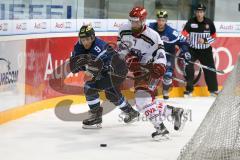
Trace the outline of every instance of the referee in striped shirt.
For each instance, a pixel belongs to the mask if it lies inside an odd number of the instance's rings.
[[[205,12],[206,8],[203,4],[199,4],[195,10],[195,17],[189,19],[184,28],[181,34],[181,38],[184,39],[188,39],[190,45],[189,46],[189,51],[191,55],[191,61],[194,61],[199,60],[201,64],[212,68],[215,68],[215,62],[214,64],[213,54],[212,50],[211,43],[213,43],[216,37],[216,30],[213,22],[209,19],[205,17]],[[206,83],[208,87],[208,90],[212,96],[217,96],[218,92],[218,85],[216,73],[203,68]],[[190,96],[193,91],[194,68],[193,64],[188,63],[186,66],[186,78],[187,82],[186,91],[184,92],[184,96]]]

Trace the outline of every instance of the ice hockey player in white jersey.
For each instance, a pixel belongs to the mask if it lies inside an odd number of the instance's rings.
[[[166,70],[166,57],[164,49],[163,42],[160,37],[159,34],[145,24],[147,13],[146,9],[142,7],[134,7],[129,14],[129,23],[120,27],[118,38],[118,42],[119,54],[121,54],[122,58],[125,58],[129,71],[132,72],[135,77],[142,77],[138,79],[135,79],[134,83],[135,93],[135,98],[136,106],[139,111],[144,113],[147,118],[151,121],[155,128],[157,132],[152,133],[152,137],[158,140],[166,137],[170,133],[164,125],[162,120],[163,116],[172,116],[174,120],[174,126],[175,130],[179,130],[181,126],[181,119],[184,111],[182,108],[178,108],[167,105],[164,105],[161,101],[155,99],[156,90],[161,81],[164,74]],[[139,75],[146,74],[144,77]]]

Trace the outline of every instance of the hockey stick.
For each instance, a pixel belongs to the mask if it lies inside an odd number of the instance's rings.
[[[181,60],[183,61],[183,69],[180,70],[183,72],[183,76],[185,77],[185,80],[179,79],[175,77],[176,79],[175,80],[181,83],[185,83],[186,84],[187,83],[186,78],[186,72],[185,72],[187,61],[186,63],[185,59]],[[193,81],[193,85],[194,85],[198,82],[201,77],[202,72],[202,68],[199,68],[199,71],[196,77]]]
[[[99,74],[94,77],[97,79],[101,78],[100,77],[100,72],[98,72],[102,69],[97,68],[99,67],[88,65],[84,65],[78,64],[82,62],[84,63],[88,59],[91,57],[85,57],[83,56],[88,56],[90,55],[86,55],[82,54],[84,55],[79,55],[75,57],[75,59],[76,62],[73,62],[77,64],[78,65],[75,65],[74,69],[77,70],[81,69],[81,67],[85,66],[86,70],[87,71],[91,73],[92,74],[97,73]],[[134,80],[143,78],[144,77],[148,74],[149,71],[145,68],[141,67],[142,71],[139,71],[140,75],[138,76],[131,76],[127,75],[127,76],[116,74],[113,67],[111,65],[109,66],[108,67],[109,70],[108,73],[109,74],[113,76],[117,76],[116,77],[127,79],[126,78]],[[93,60],[92,62],[97,62],[97,60]],[[119,69],[121,69],[120,67]]]
[[[108,72],[108,74],[121,78],[127,79],[136,80],[146,77],[150,72],[148,69],[143,66],[141,66],[141,69],[145,71],[141,73],[144,73],[139,76],[124,76],[114,73],[113,67],[112,70]],[[95,72],[99,71],[99,69],[95,67],[88,66],[87,68],[86,66],[86,70],[91,73],[92,71],[96,71]],[[186,80],[181,79],[176,77],[173,77],[173,81],[174,80],[181,83],[185,84],[187,83]],[[197,78],[198,80],[201,75],[201,71],[199,75],[198,73],[198,78]]]
[[[213,72],[220,73],[220,74],[224,74],[226,73],[222,70],[219,70],[206,66],[199,63],[194,62],[190,61],[187,60],[187,61],[183,58],[179,56],[174,55],[168,52],[166,52],[166,54],[172,56],[172,57],[180,59],[192,64],[199,66],[201,68],[209,70]]]
[[[139,76],[127,76],[129,75],[125,76],[124,76],[114,73],[114,70],[108,71],[108,74],[114,76],[125,79],[127,78],[128,79],[135,80],[143,78],[149,74],[149,72],[146,68],[140,67],[145,71],[141,73],[143,73],[143,74]],[[86,66],[86,70],[90,72],[91,73],[93,71],[97,72],[98,70],[99,72],[99,69],[95,67],[88,66],[87,68]]]
[[[180,79],[176,77],[173,77],[173,81],[174,80],[181,83],[186,84],[187,83],[186,80]]]

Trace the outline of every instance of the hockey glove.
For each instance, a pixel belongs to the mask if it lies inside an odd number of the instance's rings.
[[[153,64],[149,65],[150,69],[149,67],[151,77],[155,79],[158,79],[163,76],[166,70],[165,65],[163,64]]]
[[[180,57],[184,58],[186,61],[190,61],[191,59],[191,54],[188,52],[184,52],[180,54]]]
[[[76,73],[82,70],[85,70],[85,65],[89,63],[90,58],[89,55],[85,54],[81,55],[79,55],[74,57],[70,57],[70,69],[72,73]]]
[[[87,70],[93,74],[95,76],[99,75],[100,73],[103,69],[103,61],[100,59],[99,59],[95,61],[93,60],[89,61],[87,68]]]
[[[131,72],[135,72],[140,70],[140,66],[139,59],[137,56],[133,55],[130,53],[128,53],[125,58],[127,66],[128,66],[128,68]]]

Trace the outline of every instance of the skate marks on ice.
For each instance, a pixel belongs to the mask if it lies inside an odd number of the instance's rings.
[[[119,109],[115,109],[111,112],[103,116],[103,120],[102,129],[96,130],[83,130],[80,121],[73,122],[71,121],[63,121],[56,117],[53,110],[45,110],[25,117],[16,121],[11,122],[1,126],[0,130],[1,134],[0,139],[2,147],[0,149],[0,154],[5,159],[12,160],[21,159],[28,160],[35,159],[40,160],[44,159],[48,160],[53,159],[63,160],[66,159],[77,160],[82,159],[86,160],[90,159],[105,160],[115,159],[119,160],[132,158],[140,160],[147,159],[176,160],[179,154],[180,150],[188,141],[194,133],[207,112],[213,101],[206,98],[186,99],[173,99],[179,102],[177,106],[182,107],[186,106],[188,109],[192,109],[192,116],[193,118],[191,122],[187,122],[182,132],[174,131],[173,126],[170,122],[166,122],[166,127],[170,130],[169,140],[157,142],[152,139],[150,135],[154,130],[153,126],[148,121],[141,121],[131,124],[125,124],[119,121],[119,114],[121,113]],[[77,107],[73,107],[72,112],[87,111],[88,109],[87,105],[81,105]],[[107,144],[107,147],[99,147],[100,144]]]

